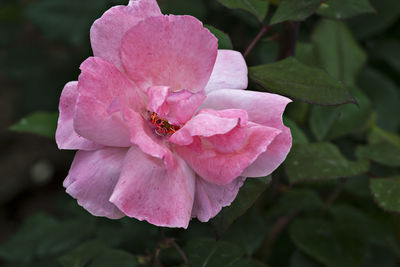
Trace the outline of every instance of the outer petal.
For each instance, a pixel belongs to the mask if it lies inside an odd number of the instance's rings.
[[[195,18],[190,16],[175,16],[171,15],[148,18],[134,26],[127,32],[122,41],[121,51],[121,57],[124,68],[129,75],[142,89],[146,89],[150,86],[169,86],[174,91],[185,89],[193,92],[197,92],[204,89],[210,77],[216,58],[218,41],[208,30],[203,27],[201,22]]]
[[[97,144],[78,135],[75,131],[73,127],[73,117],[76,103],[78,95],[77,86],[77,82],[70,82],[65,85],[61,95],[59,107],[60,115],[58,121],[58,125],[56,133],[56,141],[59,149],[69,149],[76,150],[74,149],[85,150],[93,150],[103,147]]]
[[[266,151],[269,145],[281,131],[277,129],[252,123],[245,125],[241,125],[239,121],[247,121],[247,118],[243,119],[238,119],[244,115],[238,110],[223,110],[221,111],[216,111],[221,117],[209,113],[197,115],[182,128],[170,137],[170,142],[176,143],[175,150],[192,168],[192,169],[204,179],[212,183],[220,185],[224,185],[230,182],[237,177],[251,164],[255,161],[260,154]],[[207,114],[207,117],[203,123],[192,123],[197,121],[197,117],[202,117]],[[234,125],[230,121],[235,113],[237,117]],[[222,116],[225,112],[229,118]]]
[[[206,96],[204,91],[193,93],[187,90],[182,90],[178,92],[172,92],[169,87],[161,86],[152,86],[147,89],[147,93],[149,100],[148,105],[148,109],[157,113],[161,117],[168,120],[171,124],[178,125],[182,125],[186,123],[195,113],[200,105],[204,100]]]
[[[239,189],[243,184],[245,179],[244,177],[238,177],[228,184],[224,185],[218,185],[210,183],[199,177],[196,177],[196,188],[194,204],[193,203],[192,217],[197,217],[200,221],[205,222],[217,215],[223,207],[229,206],[233,201],[238,193]]]
[[[208,93],[214,90],[225,89],[246,89],[248,84],[248,71],[246,63],[241,53],[231,50],[218,50],[218,55],[210,78],[205,89],[207,93]]]
[[[151,157],[145,154],[136,147],[131,147],[125,160],[120,179],[110,199],[116,206],[129,216],[141,220],[145,220],[158,226],[179,227],[187,228],[191,217],[191,213],[194,199],[195,179],[193,171],[180,159],[176,159],[179,163],[175,169],[171,171],[167,171],[162,162],[156,158]]]
[[[119,178],[122,165],[127,149],[113,148],[106,148],[88,152],[84,151],[78,151],[72,164],[71,168],[67,177],[64,181],[64,187],[66,187],[66,192],[78,200],[78,204],[82,206],[92,214],[96,216],[104,216],[109,218],[116,219],[123,217],[124,215],[117,207],[108,200],[112,193]]]
[[[126,147],[130,146],[129,130],[115,106],[125,105],[138,110],[142,105],[142,99],[134,84],[129,81],[120,71],[111,64],[100,58],[88,58],[81,66],[82,73],[79,77],[78,89],[79,95],[74,118],[74,127],[79,134],[90,140],[103,145],[119,147]]]
[[[286,106],[291,100],[285,97],[274,94],[237,90],[219,90],[208,93],[206,100],[202,103],[202,107],[218,109],[233,108],[243,109],[247,111],[250,121],[278,129],[282,131],[280,135],[275,138],[266,151],[259,156],[255,162],[244,171],[241,175],[251,177],[258,177],[267,175],[273,172],[285,159],[291,147],[292,139],[290,129],[283,125],[282,119],[282,115]]]
[[[95,21],[90,30],[90,35],[91,43],[94,55],[95,56],[103,58],[115,65],[118,69],[123,70],[119,54],[119,50],[123,36],[129,29],[145,18],[155,16],[160,16],[161,14],[160,10],[157,4],[156,0],[131,0],[128,6],[115,6],[104,13],[102,17]]]

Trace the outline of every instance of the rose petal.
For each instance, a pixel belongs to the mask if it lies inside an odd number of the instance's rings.
[[[251,164],[255,161],[260,154],[266,151],[269,145],[281,131],[277,129],[252,123],[242,126],[239,122],[241,117],[236,118],[235,124],[225,124],[220,120],[235,120],[232,118],[223,118],[209,114],[198,114],[181,129],[171,136],[170,141],[178,145],[174,146],[176,152],[191,166],[194,171],[207,181],[220,185],[224,185],[230,182],[237,177]],[[196,122],[197,117],[207,116],[203,124],[191,123]],[[229,130],[218,134],[216,132],[222,125],[224,130]],[[227,116],[232,116],[234,112],[230,109]],[[225,110],[221,111],[213,111],[223,114]]]
[[[178,164],[174,170],[167,171],[163,163],[159,159],[148,156],[135,146],[130,149],[125,160],[120,179],[110,199],[114,204],[128,216],[147,221],[158,226],[177,227],[182,227],[187,228],[191,217],[191,212],[194,200],[195,178],[193,171],[179,158],[177,160]]]
[[[200,177],[196,177],[196,188],[194,204],[193,203],[192,217],[197,217],[200,221],[205,222],[214,217],[220,212],[222,208],[230,205],[236,197],[240,187],[243,185],[245,178],[243,177],[239,177],[235,179],[231,182],[225,185],[218,185],[208,182]]]
[[[161,117],[167,120],[174,125],[184,125],[195,113],[200,105],[206,97],[204,90],[196,93],[193,93],[186,90],[182,90],[178,92],[172,92],[169,87],[161,86],[152,86],[147,89],[147,94],[149,99],[148,108],[150,110],[157,113]]]
[[[75,157],[68,175],[64,181],[64,185],[68,194],[77,199],[78,203],[92,214],[96,216],[104,216],[109,218],[116,219],[123,217],[124,215],[116,206],[109,201],[110,197],[119,178],[122,166],[123,160],[127,153],[127,149],[119,148],[105,148],[94,151],[78,151]]]
[[[210,79],[207,84],[205,89],[207,93],[208,93],[214,90],[223,89],[246,89],[248,84],[248,71],[246,63],[241,53],[231,50],[218,50],[218,55],[211,75]]]
[[[273,141],[265,152],[259,156],[255,162],[240,175],[250,177],[257,177],[269,175],[284,161],[291,147],[292,139],[290,129],[283,125],[282,116],[286,106],[291,100],[285,97],[274,94],[249,91],[235,90],[218,90],[210,92],[207,96],[206,100],[202,103],[201,107],[218,109],[233,108],[243,109],[247,111],[249,120],[256,123],[278,129],[282,131],[280,135]]]
[[[194,141],[193,137],[200,136],[204,137],[208,137],[225,134],[229,132],[237,126],[240,122],[240,118],[244,116],[242,112],[238,110],[234,111],[226,111],[227,114],[229,112],[238,114],[235,116],[222,116],[223,112],[219,112],[210,110],[201,110],[197,115],[190,120],[179,130],[170,137],[169,142],[179,145],[190,145]]]
[[[95,21],[90,30],[90,38],[94,56],[100,57],[115,65],[121,72],[123,69],[119,54],[119,49],[121,45],[122,38],[129,29],[147,17],[158,16],[162,15],[158,6],[156,0],[136,0],[138,1],[131,0],[128,6],[116,6],[110,9],[103,14],[102,17]]]
[[[97,143],[108,146],[123,147],[127,147],[131,145],[129,135],[129,130],[115,106],[125,105],[137,110],[144,106],[142,103],[142,97],[139,93],[134,84],[128,80],[124,74],[111,64],[100,58],[95,58],[91,57],[81,64],[82,73],[79,77],[78,87],[79,95],[74,120],[74,127],[77,132],[84,137]]]
[[[147,18],[133,27],[127,32],[122,41],[121,51],[121,57],[124,68],[131,78],[144,90],[151,86],[169,86],[174,91],[185,89],[193,92],[197,92],[204,89],[210,77],[216,58],[218,41],[209,31],[202,26],[202,23],[195,18],[190,16],[171,16],[163,16]]]
[[[56,132],[56,141],[59,149],[84,150],[93,150],[101,148],[102,146],[84,138],[76,133],[73,127],[73,117],[78,94],[77,86],[77,82],[68,82],[65,86],[62,92],[60,100],[59,108],[60,114],[58,120],[58,124]]]

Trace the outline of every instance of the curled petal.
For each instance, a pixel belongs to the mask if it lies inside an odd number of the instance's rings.
[[[74,127],[79,134],[86,138],[102,145],[120,147],[126,147],[130,146],[129,130],[128,127],[115,107],[121,105],[125,105],[138,111],[143,105],[141,96],[133,83],[128,80],[124,74],[111,64],[100,58],[88,58],[81,66],[82,73],[79,77],[78,88],[79,94],[74,119]]]
[[[246,63],[241,53],[231,50],[218,50],[218,54],[210,79],[207,84],[205,89],[207,93],[208,93],[214,90],[225,89],[246,89],[248,84],[248,71]]]
[[[179,91],[185,89],[193,92],[197,92],[203,90],[207,83],[211,74],[217,54],[217,49],[218,41],[209,31],[202,26],[202,23],[195,18],[190,16],[175,16],[172,15],[147,18],[130,29],[125,35],[122,41],[121,51],[121,57],[124,68],[132,80],[133,80],[144,90],[151,86],[167,86],[171,87],[172,91]]]
[[[238,116],[220,116],[222,112],[218,112],[210,110],[201,110],[198,114],[185,124],[180,130],[173,134],[169,140],[171,142],[178,145],[189,145],[194,141],[193,137],[200,136],[204,137],[208,137],[225,134],[229,132],[237,126],[240,122],[240,116],[244,114],[236,109]]]
[[[119,70],[123,70],[121,61],[119,55],[119,50],[121,43],[123,37],[128,30],[139,22],[148,17],[161,16],[161,12],[157,4],[156,0],[131,0],[128,6],[116,6],[110,9],[103,14],[102,17],[95,21],[90,30],[90,38],[94,56],[103,58],[116,66]]]
[[[193,203],[192,217],[197,217],[200,221],[205,222],[214,217],[220,212],[222,208],[228,206],[232,203],[236,196],[240,188],[243,184],[245,179],[244,177],[239,177],[235,179],[231,182],[225,185],[218,185],[208,182],[200,177],[196,177],[196,188],[194,204]]]
[[[96,216],[104,216],[109,218],[116,219],[123,217],[124,215],[116,206],[109,201],[110,197],[119,178],[124,158],[128,149],[118,148],[105,148],[94,151],[78,151],[75,157],[68,175],[64,182],[64,187],[66,187],[66,192],[78,200],[78,204],[82,206],[92,214]]]
[[[147,221],[158,226],[179,227],[187,228],[191,217],[191,213],[194,199],[195,181],[195,176],[192,170],[188,167],[184,161],[178,158],[176,168],[172,170],[167,170],[162,162],[158,159],[145,154],[137,147],[135,146],[130,148],[124,163],[120,179],[110,199],[114,204],[128,216]]]
[[[149,97],[148,109],[157,113],[161,117],[167,120],[174,125],[182,125],[186,123],[195,113],[200,105],[206,97],[204,91],[193,93],[187,90],[183,90],[176,92],[172,92],[169,87],[159,86],[148,87],[147,91],[148,99]]]
[[[240,124],[240,120],[247,122],[247,116],[242,116],[247,112],[240,110],[223,110],[221,111],[210,111],[204,114],[200,113],[197,115],[178,131],[170,137],[170,142],[175,143],[174,149],[192,168],[196,173],[209,182],[220,185],[224,185],[230,182],[237,177],[249,166],[256,160],[258,156],[266,151],[271,143],[281,132],[279,129],[274,128],[252,123]],[[232,118],[236,112],[237,118]],[[226,113],[227,117],[222,116]]]
[[[292,139],[290,129],[283,125],[282,116],[286,106],[291,100],[285,97],[274,94],[249,91],[235,90],[219,90],[208,93],[206,100],[202,103],[202,107],[215,109],[236,108],[246,110],[250,121],[263,125],[275,128],[282,132],[273,141],[265,152],[258,156],[257,160],[240,175],[250,177],[257,177],[269,175],[284,161],[291,147]]]
[[[62,92],[60,100],[59,109],[60,115],[58,120],[58,124],[56,134],[56,141],[59,149],[69,149],[73,150],[77,149],[82,150],[93,150],[103,147],[77,134],[73,126],[73,117],[78,94],[77,86],[77,82],[68,82],[65,86]]]

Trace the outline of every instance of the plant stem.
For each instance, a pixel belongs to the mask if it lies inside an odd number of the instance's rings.
[[[247,57],[251,51],[261,38],[270,30],[271,26],[269,25],[265,26],[263,26],[260,31],[252,41],[247,48],[243,54],[244,58],[248,58]]]
[[[283,24],[283,31],[280,38],[279,43],[280,43],[279,48],[278,56],[277,60],[281,60],[288,57],[296,55],[295,54],[296,44],[298,35],[299,27],[299,22],[294,22],[288,21]]]

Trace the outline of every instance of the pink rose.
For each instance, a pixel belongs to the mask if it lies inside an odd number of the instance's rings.
[[[64,182],[67,193],[77,199],[78,203],[94,215],[116,219],[127,216],[147,221],[158,226],[187,227],[191,218],[196,217],[201,221],[207,221],[234,200],[246,177],[256,177],[268,175],[283,162],[291,146],[291,131],[282,124],[282,113],[290,99],[278,95],[242,90],[247,87],[247,66],[241,54],[235,51],[217,49],[217,40],[196,18],[189,16],[162,15],[155,0],[131,0],[128,6],[117,6],[112,8],[93,24],[90,35],[94,55],[83,62],[78,82],[71,82],[66,85],[62,93],[59,106],[60,114],[56,136],[57,143],[60,149],[78,149],[68,176]]]

